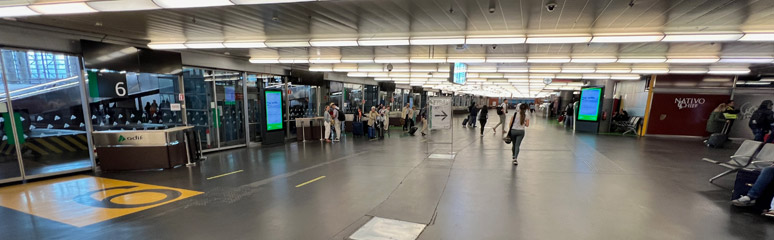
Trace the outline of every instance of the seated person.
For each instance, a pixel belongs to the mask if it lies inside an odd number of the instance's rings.
[[[620,109],[619,111],[613,118],[614,121],[627,121],[631,118],[630,117],[627,111]]]
[[[774,166],[770,166],[763,169],[752,187],[747,194],[742,196],[738,199],[732,201],[733,205],[742,207],[755,205],[755,200],[759,197],[774,178]],[[774,217],[774,201],[772,201],[772,206],[762,214],[765,216],[770,217]]]

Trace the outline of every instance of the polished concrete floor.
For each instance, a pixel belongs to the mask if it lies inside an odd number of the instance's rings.
[[[453,147],[457,155],[455,159],[428,158],[428,152],[445,153],[450,149],[448,144],[428,145],[427,137],[402,135],[399,129],[393,129],[392,136],[382,141],[370,141],[349,136],[340,143],[327,144],[318,142],[292,143],[281,146],[240,149],[212,154],[199,166],[160,171],[99,173],[97,182],[117,180],[195,191],[189,197],[80,227],[0,206],[0,239],[336,239],[346,239],[373,216],[427,224],[419,239],[774,239],[774,222],[749,211],[731,207],[729,203],[733,175],[709,184],[706,180],[724,169],[699,161],[703,157],[723,158],[733,153],[733,149],[707,149],[696,139],[673,139],[574,134],[544,120],[536,119],[528,130],[522,149],[519,167],[510,165],[510,145],[503,144],[500,136],[487,129],[481,138],[478,130],[454,126]],[[434,132],[433,141],[450,143],[452,132]],[[37,197],[19,195],[15,201],[33,205]]]

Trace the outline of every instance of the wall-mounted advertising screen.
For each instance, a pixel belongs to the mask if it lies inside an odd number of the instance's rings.
[[[283,116],[282,95],[282,91],[272,90],[268,90],[264,92],[264,96],[266,113],[266,131],[272,131],[279,130],[283,129]]]
[[[462,85],[466,83],[467,77],[467,64],[463,63],[453,63],[451,64],[450,65],[450,73],[449,82]]]
[[[577,116],[577,120],[584,121],[591,121],[595,122],[599,120],[599,113],[603,88],[591,87],[593,88],[585,88],[581,90],[580,103]]]

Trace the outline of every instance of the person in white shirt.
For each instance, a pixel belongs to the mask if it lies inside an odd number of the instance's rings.
[[[507,113],[508,113],[506,100],[503,100],[502,104],[500,104],[497,108],[497,114],[499,118],[499,123],[493,127],[493,132],[497,133],[496,132],[497,126],[501,126],[501,130],[503,134],[506,134],[505,128],[505,124],[504,124],[506,117]]]
[[[520,145],[525,136],[525,130],[529,125],[529,117],[526,112],[527,112],[528,106],[525,104],[520,104],[517,111],[511,120],[510,125],[510,130],[509,135],[512,141],[512,163],[515,165],[519,165],[517,160],[519,152]]]

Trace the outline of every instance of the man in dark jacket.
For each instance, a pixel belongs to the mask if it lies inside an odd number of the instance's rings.
[[[764,100],[761,104],[757,110],[753,114],[750,120],[749,125],[755,137],[754,140],[757,141],[763,141],[766,134],[771,133],[772,129],[772,124],[774,124],[774,113],[772,110],[772,106],[774,103],[770,100]],[[770,137],[767,140],[768,144],[774,142],[774,137]]]
[[[477,115],[477,114],[479,110],[477,107],[478,106],[474,103],[473,102],[469,108],[469,111],[470,115],[468,119],[468,126],[472,127],[476,127]]]

